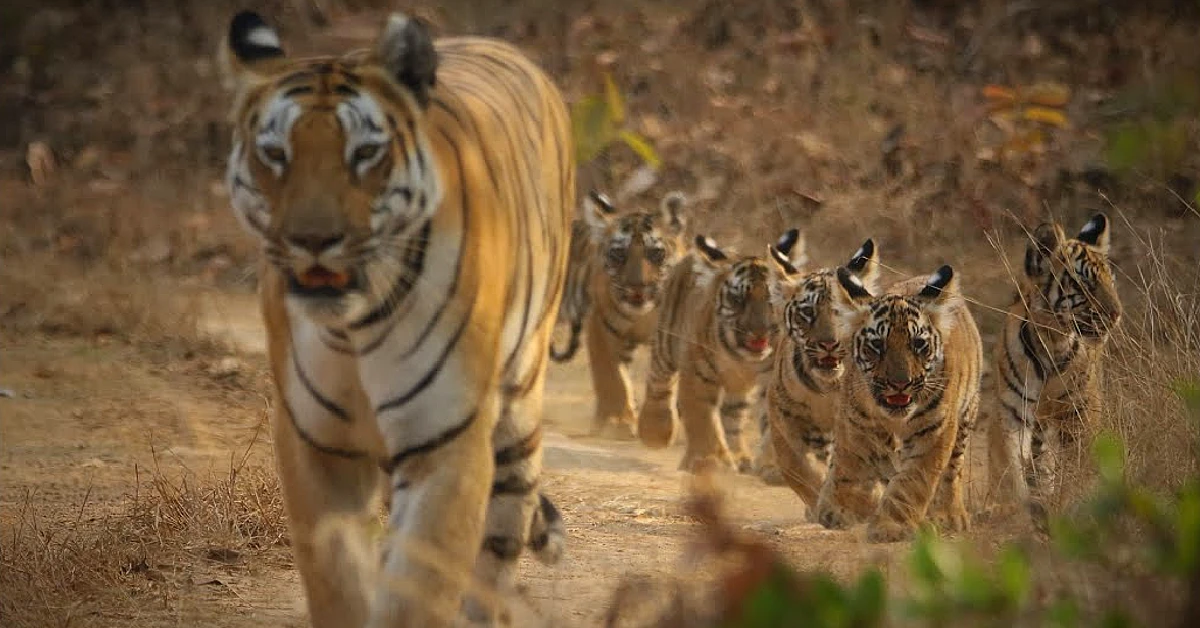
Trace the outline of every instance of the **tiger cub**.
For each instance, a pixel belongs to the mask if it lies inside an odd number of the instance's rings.
[[[750,458],[743,429],[750,409],[759,396],[760,383],[772,365],[771,356],[778,338],[780,311],[804,257],[798,229],[787,231],[765,256],[735,256],[722,250],[710,239],[697,235],[695,251],[675,266],[665,286],[643,402],[637,425],[638,438],[652,449],[669,445],[675,433],[677,416],[681,417],[688,446],[680,467],[689,470],[706,461],[747,470]]]
[[[1044,223],[1036,229],[1026,251],[1023,276],[995,351],[996,387],[999,406],[989,426],[990,481],[1010,490],[1027,506],[1035,523],[1045,525],[1046,500],[1052,492],[1063,447],[1078,441],[1083,431],[1093,424],[1100,401],[1101,356],[1110,333],[1121,317],[1122,308],[1109,262],[1110,237],[1109,220],[1104,213],[1095,214],[1072,239],[1067,237],[1060,225]]]
[[[837,287],[836,268],[825,268],[808,273],[798,280],[795,293],[784,308],[785,333],[776,352],[775,365],[766,393],[768,422],[763,433],[762,452],[772,452],[780,477],[804,502],[811,513],[815,509],[818,492],[824,477],[833,442],[833,428],[841,397],[841,383],[845,370],[843,363],[846,351],[837,333],[832,294]],[[874,289],[879,269],[876,246],[869,238],[850,258],[845,267],[869,289]]]
[[[884,542],[908,539],[928,514],[942,530],[963,531],[970,524],[962,496],[961,475],[963,458],[977,413],[983,351],[977,327],[964,301],[951,266],[942,266],[926,280],[917,278],[898,283],[877,297],[848,269],[840,267],[832,299],[838,319],[837,336],[848,340],[852,358],[844,375],[841,411],[835,424],[833,457],[817,501],[817,520],[827,528],[843,528],[866,518],[868,541]],[[875,491],[882,484],[882,495]]]
[[[665,194],[658,208],[650,210],[619,212],[604,195],[594,192],[585,200],[583,215],[576,223],[582,222],[586,244],[575,240],[581,237],[578,228],[573,232],[563,316],[569,319],[572,334],[567,347],[562,353],[552,350],[551,357],[560,363],[570,359],[579,345],[579,335],[585,328],[589,363],[596,399],[593,432],[606,437],[633,439],[636,418],[627,369],[637,348],[650,342],[656,328],[661,289],[672,267],[686,252],[684,208],[687,200],[681,191]]]

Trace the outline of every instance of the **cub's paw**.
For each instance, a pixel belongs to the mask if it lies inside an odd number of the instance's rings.
[[[867,529],[867,540],[872,543],[886,543],[906,541],[912,538],[915,532],[915,527],[911,525],[894,521],[877,519],[870,522]]]
[[[772,486],[781,486],[785,484],[784,475],[776,463],[760,463],[755,465],[754,472],[765,484]]]
[[[846,511],[834,504],[830,500],[820,499],[815,509],[815,520],[823,526],[828,529],[842,530],[851,527],[856,521]]]
[[[961,507],[949,509],[949,512],[939,513],[931,517],[932,521],[939,531],[946,533],[951,533],[964,532],[970,530],[970,517],[965,508]]]

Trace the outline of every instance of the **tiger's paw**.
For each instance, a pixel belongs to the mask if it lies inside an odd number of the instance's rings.
[[[783,474],[777,464],[771,463],[760,463],[755,465],[754,472],[764,483],[770,486],[781,486],[785,484]]]
[[[669,408],[656,408],[646,405],[638,416],[636,427],[636,434],[643,444],[652,449],[660,449],[669,446],[673,440],[676,428],[676,418]]]
[[[737,468],[733,459],[728,452],[696,453],[689,450],[685,454],[678,469],[691,473],[697,473],[701,471],[731,471]]]
[[[637,432],[634,420],[632,416],[626,417],[615,416],[613,417],[598,417],[595,421],[593,425],[592,435],[602,438],[627,441],[637,439]]]
[[[939,531],[950,533],[964,532],[970,530],[970,517],[965,508],[965,507],[950,508],[948,512],[939,513],[932,517],[932,521],[937,527]]]
[[[867,541],[873,543],[886,543],[906,541],[912,538],[915,532],[915,526],[900,522],[889,520],[875,519],[868,524],[867,531]]]
[[[822,499],[818,503],[815,509],[813,518],[824,527],[827,529],[842,530],[849,528],[856,522],[849,514],[840,508],[826,500]]]

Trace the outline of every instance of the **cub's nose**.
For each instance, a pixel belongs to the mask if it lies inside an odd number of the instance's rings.
[[[823,349],[827,352],[833,352],[838,348],[839,344],[837,341],[821,341],[817,343],[819,348]]]
[[[323,234],[294,234],[286,236],[286,241],[291,245],[305,250],[317,256],[342,242],[345,238],[344,234]]]

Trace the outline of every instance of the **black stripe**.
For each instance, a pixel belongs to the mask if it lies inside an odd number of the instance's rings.
[[[292,425],[294,429],[304,443],[316,450],[327,455],[349,459],[359,459],[365,457],[366,453],[361,451],[345,449],[324,445],[316,441],[306,432],[301,428],[291,407],[287,400],[283,398],[282,403]]]
[[[445,291],[446,297],[439,305],[436,312],[417,336],[417,340],[410,349],[401,355],[399,359],[405,359],[412,356],[419,348],[424,340],[439,321],[456,295],[460,277],[463,269],[463,259],[466,252],[466,239],[469,232],[469,204],[465,185],[460,185],[461,191],[462,232],[463,236],[455,263],[455,267],[450,284]],[[460,150],[452,138],[443,129],[442,134],[444,138],[451,146],[454,152],[460,178],[465,175]]]
[[[460,339],[471,321],[471,307],[467,312],[435,362],[422,378],[410,389],[402,394],[380,405],[376,409],[377,414],[400,407],[406,404],[428,387],[440,372],[451,353],[456,348]]]
[[[1039,359],[1036,353],[1033,341],[1029,334],[1029,326],[1028,321],[1021,321],[1019,331],[1019,339],[1026,357],[1031,361],[1034,367],[1037,378],[1043,382],[1046,380],[1045,368]]]
[[[623,336],[622,332],[613,326],[608,317],[602,317],[602,322],[605,328],[611,333],[619,339]]]
[[[306,374],[299,361],[298,352],[293,341],[291,353],[293,360],[293,365],[300,381],[308,392],[323,408],[343,421],[350,421],[351,418],[346,410],[333,401],[321,394],[315,387]]]
[[[418,236],[415,247],[409,248],[404,260],[404,267],[395,284],[389,293],[376,308],[348,326],[350,330],[359,330],[374,324],[391,315],[416,283],[424,267],[425,255],[428,247],[432,224],[432,220],[428,220],[422,228]],[[368,353],[365,349],[362,353]]]
[[[499,467],[512,464],[525,459],[537,452],[541,445],[542,429],[540,426],[527,436],[521,440],[494,453],[494,462],[496,467]]]
[[[416,446],[405,449],[392,456],[387,462],[382,465],[383,470],[389,475],[395,472],[398,467],[411,457],[431,452],[451,442],[468,428],[473,423],[477,416],[477,412],[472,412],[469,416],[457,425],[445,431],[431,440]]]
[[[743,400],[738,400],[727,402],[722,404],[720,408],[720,413],[735,412],[739,412],[744,411],[750,407],[750,402]]]
[[[1055,372],[1061,374],[1071,363],[1077,354],[1080,343],[1078,336],[1073,336],[1071,345],[1062,357],[1055,361]]]
[[[514,476],[505,480],[493,482],[491,493],[492,496],[505,495],[527,495],[533,492],[537,486],[537,481],[524,479],[518,476]]]
[[[1023,382],[1013,382],[1010,377],[1016,377],[1019,372],[1012,355],[1012,354],[1005,345],[1004,352],[1007,364],[1009,368],[1007,373],[1001,373],[1006,384],[1012,391],[1017,393],[1026,403],[1035,403],[1036,401],[1025,396],[1025,387]]]
[[[803,360],[803,349],[798,346],[794,346],[791,363],[793,368],[792,369],[798,381],[812,392],[822,395],[825,391],[817,385],[804,365]]]

